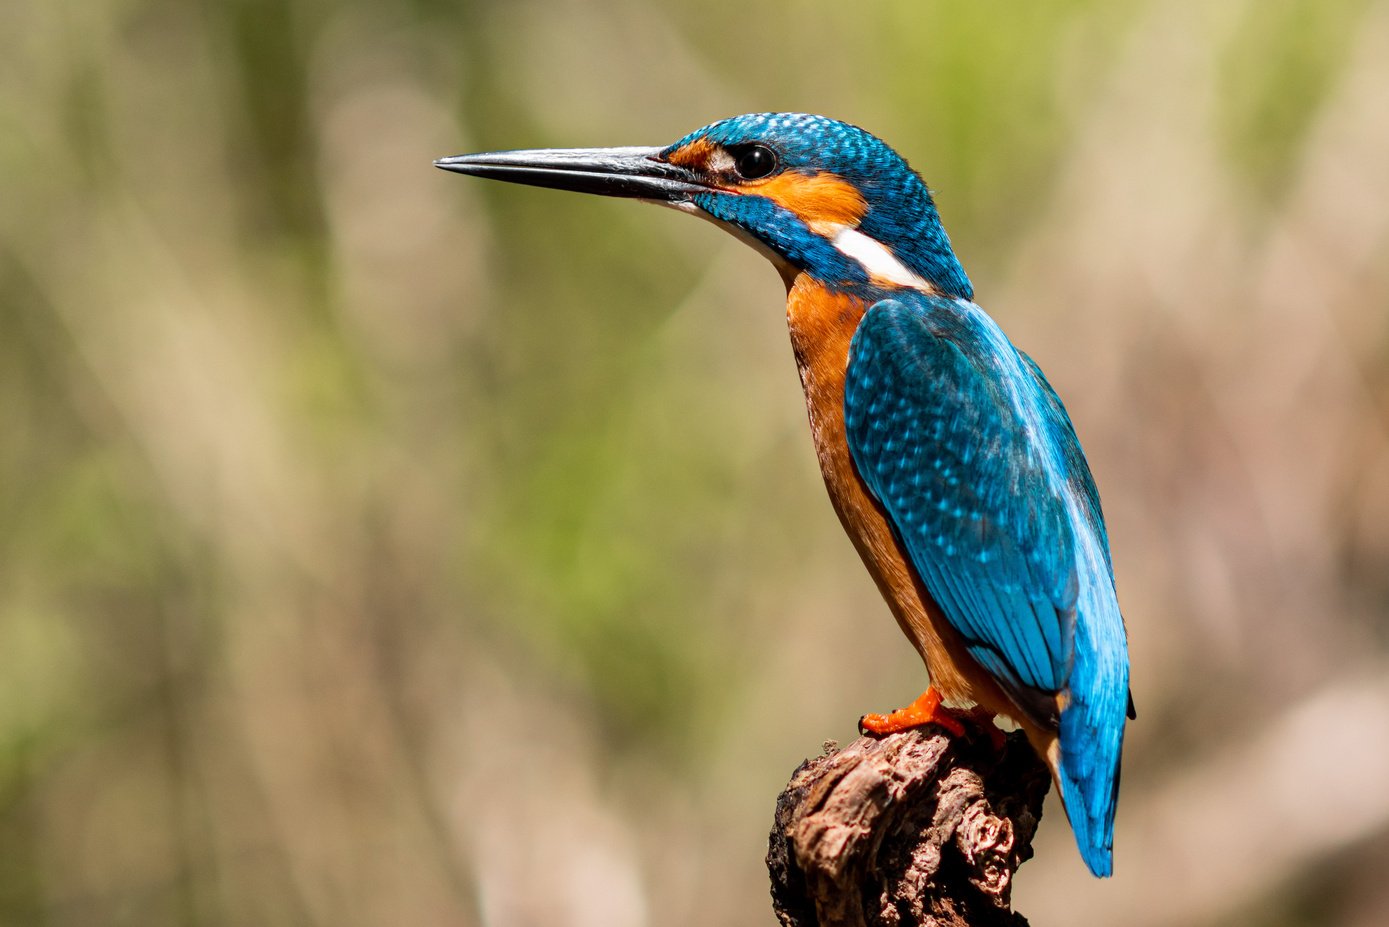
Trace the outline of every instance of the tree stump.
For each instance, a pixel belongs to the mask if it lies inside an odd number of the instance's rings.
[[[1016,868],[1033,855],[1031,845],[1050,783],[1049,773],[1020,732],[1008,735],[1000,751],[985,736],[956,740],[933,726],[883,737],[862,736],[841,751],[828,743],[824,755],[802,762],[778,800],[767,858],[774,909],[783,927],[1027,927],[1026,919],[1011,910],[1011,884]]]

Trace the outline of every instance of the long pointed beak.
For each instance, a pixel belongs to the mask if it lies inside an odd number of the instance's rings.
[[[620,148],[519,150],[462,155],[434,161],[435,166],[445,170],[514,183],[610,196],[634,198],[665,203],[687,202],[696,194],[711,191],[690,170],[657,159],[661,148],[624,147]]]

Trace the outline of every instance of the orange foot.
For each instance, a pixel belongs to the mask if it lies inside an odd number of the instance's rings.
[[[965,727],[954,713],[942,705],[939,693],[931,686],[909,706],[897,709],[886,715],[878,714],[868,714],[859,719],[859,728],[861,732],[882,736],[930,724],[936,724],[958,737],[965,736]]]
[[[1001,753],[1006,743],[1006,735],[994,722],[994,716],[985,709],[978,707],[960,710],[947,708],[942,703],[938,692],[933,687],[929,688],[909,706],[886,714],[868,714],[859,719],[860,732],[882,736],[929,724],[937,724],[958,738],[966,735],[966,723],[974,726],[987,735],[995,753]]]

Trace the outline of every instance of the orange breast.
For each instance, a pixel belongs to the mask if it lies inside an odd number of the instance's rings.
[[[834,509],[905,634],[921,652],[934,686],[950,701],[977,703],[998,714],[1016,713],[1004,693],[964,650],[962,641],[941,615],[894,536],[882,507],[874,500],[854,468],[846,440],[843,410],[845,377],[851,338],[867,307],[863,300],[830,291],[804,273],[793,279],[788,294],[787,313],[789,332],[807,403],[810,423],[822,474]]]

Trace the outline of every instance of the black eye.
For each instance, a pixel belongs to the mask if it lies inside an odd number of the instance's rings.
[[[740,176],[746,179],[755,179],[767,176],[777,168],[777,159],[775,153],[768,147],[758,144],[753,144],[742,147],[735,152],[735,169]]]

